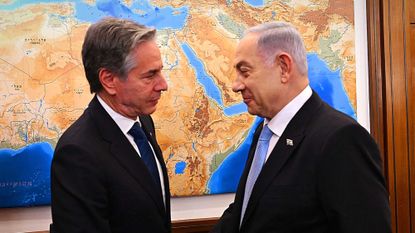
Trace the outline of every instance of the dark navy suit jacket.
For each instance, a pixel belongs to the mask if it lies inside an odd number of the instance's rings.
[[[95,96],[81,117],[69,127],[60,139],[56,147],[51,170],[52,209],[53,231],[58,233],[95,232],[99,233],[112,232],[141,232],[164,233],[171,232],[170,199],[168,177],[165,164],[163,160],[162,153],[156,141],[153,122],[150,116],[141,116],[140,120],[150,142],[161,165],[164,180],[165,200],[164,206],[162,194],[153,182],[150,174],[139,156],[128,140],[110,116],[104,109]]]

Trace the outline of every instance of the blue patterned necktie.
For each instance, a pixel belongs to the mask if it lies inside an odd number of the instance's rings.
[[[161,188],[160,178],[157,166],[153,152],[150,146],[147,138],[143,130],[138,123],[137,121],[128,132],[131,136],[133,136],[135,142],[140,152],[141,158],[144,163],[146,166],[158,188]]]
[[[269,129],[268,125],[265,124],[259,137],[256,149],[246,183],[244,196],[242,209],[241,214],[240,225],[241,225],[252,191],[254,185],[257,179],[264,164],[269,144],[270,139],[274,133]]]

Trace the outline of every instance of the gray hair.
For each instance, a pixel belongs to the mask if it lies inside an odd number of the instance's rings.
[[[156,30],[137,23],[131,20],[125,19],[119,19],[111,17],[107,17],[90,26],[85,37],[82,49],[82,57],[85,73],[90,86],[91,93],[98,92],[103,88],[99,80],[99,72],[103,67],[118,75],[121,79],[125,79],[130,71],[136,67],[135,56],[133,52],[137,45],[145,41],[150,41],[155,39]]]
[[[281,52],[285,52],[291,55],[294,61],[297,64],[299,72],[303,75],[307,75],[307,63],[306,52],[304,44],[300,34],[291,24],[284,22],[269,22],[267,23],[261,24],[248,29],[245,31],[245,35],[252,33],[259,34],[258,45],[258,49],[259,53],[263,58],[266,64],[270,66],[275,61],[275,57]]]

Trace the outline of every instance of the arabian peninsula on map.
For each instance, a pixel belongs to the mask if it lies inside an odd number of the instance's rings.
[[[190,196],[234,192],[246,160],[254,127],[260,120],[248,114],[240,95],[231,91],[231,83],[235,77],[232,62],[237,42],[246,28],[262,22],[284,20],[294,24],[303,36],[308,53],[309,75],[312,87],[327,103],[356,119],[356,90],[353,0],[284,0],[278,1],[264,0],[207,0],[199,1],[165,0],[116,1],[112,0],[36,1],[0,0],[0,207],[41,205],[50,203],[50,166],[54,148],[58,139],[71,123],[80,116],[92,97],[83,70],[80,52],[85,32],[90,24],[106,16],[112,16],[131,19],[143,24],[154,27],[158,30],[158,41],[163,57],[164,71],[170,89],[163,96],[154,115],[157,137],[163,152],[168,170],[172,196]]]

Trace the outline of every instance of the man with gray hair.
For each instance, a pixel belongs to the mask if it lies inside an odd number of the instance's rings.
[[[385,183],[382,171],[381,158],[377,145],[368,132],[353,119],[329,106],[310,88],[307,73],[306,51],[300,35],[292,25],[282,22],[272,22],[249,28],[237,47],[234,65],[238,76],[233,84],[233,91],[241,93],[250,114],[263,117],[264,121],[256,130],[245,168],[241,177],[234,201],[224,213],[212,232],[219,233],[280,233],[306,232],[311,233],[391,233],[390,211]]]
[[[86,75],[91,91],[95,96],[79,119],[68,128],[58,141],[53,158],[51,172],[52,210],[52,220],[51,231],[60,233],[93,232],[101,233],[108,232],[141,232],[164,233],[171,232],[170,199],[168,176],[161,151],[156,141],[154,125],[150,116],[155,110],[162,92],[167,90],[167,84],[162,72],[163,66],[159,49],[155,40],[156,31],[130,20],[111,18],[105,18],[89,27],[82,47],[82,57]]]

